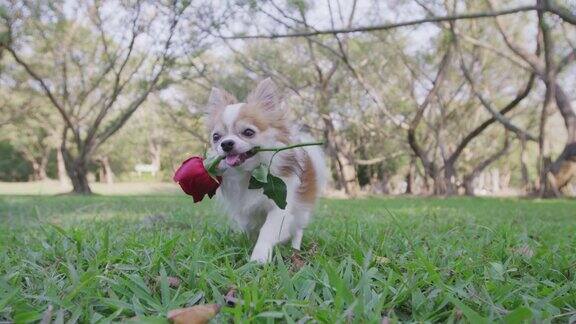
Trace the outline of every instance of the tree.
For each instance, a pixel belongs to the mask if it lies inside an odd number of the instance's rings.
[[[548,0],[538,0],[537,3],[540,8],[537,12],[537,20],[538,32],[536,40],[537,51],[534,55],[517,43],[507,31],[503,21],[498,18],[495,18],[497,28],[504,42],[513,55],[526,63],[526,68],[538,77],[544,84],[546,91],[544,97],[540,121],[539,148],[539,194],[543,196],[560,196],[560,191],[576,174],[576,113],[573,108],[566,92],[560,83],[558,75],[562,73],[568,66],[576,60],[576,49],[572,47],[558,58],[558,52],[549,21],[547,21],[545,8],[556,7],[554,3]],[[546,122],[554,103],[564,122],[567,136],[563,150],[553,162],[550,153],[546,149]],[[576,21],[560,17],[575,26]],[[491,1],[487,1],[490,7],[494,7]]]
[[[30,77],[30,82],[44,93],[61,118],[61,150],[68,175],[72,182],[74,193],[86,194],[91,193],[87,178],[88,164],[97,149],[119,130],[148,97],[152,93],[166,86],[166,77],[173,62],[171,52],[173,41],[179,20],[189,3],[151,4],[138,1],[131,3],[109,3],[107,7],[98,1],[81,1],[71,10],[64,10],[62,2],[50,3],[35,1],[22,3],[12,3],[8,9],[7,27],[12,41],[2,43],[3,47],[10,55],[15,64],[19,65]],[[150,10],[156,12],[155,16],[149,14]]]
[[[25,78],[20,74],[10,73],[12,78],[5,78],[8,73],[4,73],[4,81],[11,81],[13,84],[10,91],[0,90],[0,110],[4,116],[7,116],[3,129],[2,139],[9,141],[12,145],[24,158],[32,167],[32,171],[31,180],[38,181],[47,179],[47,175],[46,171],[50,155],[56,147],[57,137],[54,131],[56,125],[55,116],[51,114],[52,110],[47,106],[48,104],[44,97],[32,89],[25,86]]]
[[[457,163],[465,150],[471,148],[470,144],[494,124],[498,124],[518,137],[523,144],[527,140],[536,140],[535,136],[518,126],[506,116],[527,98],[534,84],[534,78],[549,79],[554,74],[547,71],[559,72],[574,60],[574,49],[559,59],[557,66],[549,59],[516,48],[515,53],[524,63],[501,50],[492,48],[496,54],[509,60],[522,69],[526,82],[508,102],[501,105],[502,109],[497,109],[501,100],[497,100],[498,104],[493,103],[482,91],[483,84],[479,84],[479,80],[492,87],[498,85],[481,77],[482,70],[475,71],[467,68],[468,62],[452,65],[461,68],[460,78],[469,81],[451,96],[445,90],[448,86],[435,86],[442,83],[444,68],[438,70],[437,78],[429,81],[431,85],[427,95],[413,97],[416,103],[421,96],[422,104],[416,104],[416,113],[410,123],[398,117],[397,111],[387,96],[382,96],[383,91],[374,84],[374,73],[359,68],[358,57],[352,57],[342,37],[356,32],[352,38],[356,42],[373,35],[372,40],[385,31],[389,33],[398,28],[433,23],[450,36],[472,45],[472,65],[484,64],[485,59],[474,57],[480,55],[477,49],[481,47],[491,47],[461,31],[455,32],[453,27],[456,21],[465,20],[472,26],[479,25],[479,20],[486,27],[492,17],[499,21],[501,16],[515,15],[519,16],[523,13],[538,13],[542,48],[552,48],[553,37],[545,33],[544,15],[557,16],[566,24],[575,24],[575,16],[556,2],[539,0],[535,4],[504,9],[485,8],[478,4],[473,5],[444,2],[444,14],[435,14],[423,1],[415,1],[416,5],[423,8],[427,17],[405,21],[356,26],[342,24],[339,28],[331,20],[331,28],[320,29],[307,24],[304,18],[294,16],[274,2],[270,4],[276,11],[263,12],[280,26],[272,32],[247,35],[222,36],[226,39],[264,39],[299,38],[316,45],[339,58],[341,62],[379,108],[384,116],[397,127],[408,131],[408,142],[414,154],[422,163],[425,176],[434,178],[434,193],[455,193],[457,182]],[[570,106],[570,101],[561,89],[546,97],[554,97],[564,118],[569,136],[567,145],[557,160],[544,168],[555,177],[545,176],[541,177],[562,186],[568,182],[576,167],[572,167],[574,148],[569,137],[574,133],[572,123],[574,113]],[[446,103],[454,102],[449,96],[460,97],[458,93],[469,94],[468,104],[474,103],[476,110],[488,113],[490,118],[468,129],[459,129],[466,135],[458,142],[446,142],[446,135],[441,135],[447,129],[446,122],[458,123],[462,120],[453,116],[466,116],[457,112],[446,112],[449,107],[443,107]],[[465,173],[465,181],[469,187],[476,174],[508,151],[507,144],[476,164],[461,170]],[[419,140],[416,129],[426,115],[434,116],[437,112],[439,116]],[[429,69],[420,67],[418,73],[411,73],[427,79],[426,74],[421,72]],[[418,90],[424,82],[414,83],[411,91]],[[459,52],[455,62],[461,61],[462,46],[458,44]],[[557,82],[549,81],[549,88],[559,89]],[[419,141],[426,142],[436,147],[423,148]],[[341,2],[335,1],[342,18]],[[455,8],[464,8],[464,13],[457,13]],[[451,79],[449,87],[459,86]],[[484,35],[490,28],[485,28],[479,32]],[[546,62],[551,66],[546,71],[544,67]],[[499,62],[500,66],[505,66],[509,62]],[[539,65],[541,72],[534,68]],[[450,64],[440,64],[441,68]],[[408,56],[401,52],[402,57]],[[472,193],[471,187],[467,193]],[[542,63],[536,64],[537,59]]]

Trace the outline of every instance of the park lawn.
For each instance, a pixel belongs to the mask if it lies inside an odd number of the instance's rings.
[[[252,244],[244,235],[231,231],[226,220],[210,200],[196,205],[186,196],[145,196],[129,197],[107,196],[79,197],[0,196],[0,320],[22,322],[39,320],[50,304],[53,318],[83,322],[114,321],[136,317],[158,322],[170,309],[205,303],[220,303],[231,286],[237,287],[240,301],[233,307],[224,307],[214,321],[294,322],[304,318],[327,323],[348,322],[377,323],[385,316],[391,321],[448,321],[520,323],[524,320],[565,322],[576,321],[576,201],[560,200],[391,198],[387,199],[321,200],[315,218],[304,236],[302,256],[305,262],[293,262],[292,251],[286,246],[279,248],[272,264],[263,267],[247,262]],[[168,277],[178,277],[182,282],[176,287],[168,287]]]

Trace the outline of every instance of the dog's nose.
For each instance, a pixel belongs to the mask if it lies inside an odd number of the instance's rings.
[[[229,152],[233,149],[234,143],[234,141],[232,140],[225,140],[221,142],[221,146],[224,152]]]

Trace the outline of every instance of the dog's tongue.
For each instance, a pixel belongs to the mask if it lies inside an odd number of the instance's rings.
[[[232,167],[239,165],[242,161],[241,156],[238,154],[230,154],[226,156],[226,163],[230,166],[234,166]]]

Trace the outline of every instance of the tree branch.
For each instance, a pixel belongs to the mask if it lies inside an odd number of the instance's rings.
[[[479,92],[472,77],[471,76],[469,71],[465,64],[462,54],[460,54],[461,58],[460,63],[461,69],[464,75],[470,86],[471,90],[477,98],[489,113],[499,122],[507,129],[513,132],[519,136],[527,139],[533,141],[537,141],[537,137],[532,135],[512,124],[512,122],[501,114],[501,113],[493,108],[491,103]]]
[[[530,65],[538,74],[543,75],[544,73],[544,68],[543,63],[539,59],[537,55],[530,53],[520,46],[512,41],[512,40],[506,32],[502,22],[497,15],[495,17],[496,25],[502,37],[509,48],[517,55]],[[494,0],[486,0],[487,3],[492,10],[494,10],[492,2]],[[539,11],[543,8],[539,5],[534,9]]]
[[[571,12],[570,10],[556,4],[555,1],[546,1],[544,8],[544,10],[554,14],[560,17],[564,21],[573,25],[576,25],[576,15]]]
[[[94,149],[119,130],[121,126],[125,123],[147,98],[150,93],[154,91],[161,77],[164,73],[168,63],[168,53],[179,20],[186,7],[186,6],[178,12],[170,23],[168,36],[164,44],[162,54],[159,58],[161,61],[159,69],[155,76],[149,81],[149,86],[145,89],[143,93],[129,104],[126,109],[124,109],[118,117],[111,121],[105,129],[100,133],[95,135],[95,140]]]
[[[9,52],[17,63],[24,68],[29,75],[36,81],[39,83],[43,91],[49,99],[53,105],[59,112],[65,122],[65,124],[73,130],[74,135],[76,143],[80,143],[79,135],[74,129],[73,124],[67,112],[61,104],[59,103],[46,83],[38,73],[32,69],[32,67],[28,64],[15,52],[13,48],[9,46],[3,47]]]
[[[498,120],[494,117],[491,117],[473,130],[469,134],[464,137],[460,143],[456,148],[449,158],[449,163],[453,163],[458,159],[461,154],[471,141],[481,134],[486,128]],[[504,115],[512,110],[517,107],[520,102],[528,96],[533,87],[536,74],[532,73],[526,85],[523,90],[519,92],[515,98],[511,101],[503,108],[499,112],[499,114]]]
[[[431,89],[427,94],[423,102],[418,106],[416,114],[409,125],[408,134],[408,142],[414,153],[421,161],[425,169],[434,177],[437,170],[436,170],[434,162],[429,159],[427,154],[418,143],[416,136],[416,131],[426,109],[429,105],[431,101],[436,95],[444,79],[451,57],[451,49],[449,48],[445,53],[440,64]]]
[[[120,65],[118,71],[115,71],[115,75],[114,82],[112,87],[113,91],[111,96],[104,104],[88,131],[85,142],[88,146],[94,137],[99,126],[109,110],[114,104],[119,96],[122,92],[125,84],[131,79],[129,78],[125,83],[121,84],[120,83],[123,72],[129,61],[132,55],[136,39],[139,34],[137,24],[140,14],[141,7],[139,1],[137,4],[137,9],[133,21],[132,20],[131,36],[126,55]],[[130,75],[134,75],[137,70],[136,70]],[[138,65],[137,69],[139,69]]]
[[[534,11],[540,9],[538,6],[522,6],[520,7],[498,11],[471,13],[467,13],[445,16],[431,17],[418,19],[402,22],[382,24],[381,25],[346,28],[338,29],[322,30],[299,32],[288,34],[251,35],[237,35],[223,37],[227,39],[273,39],[280,38],[303,37],[308,37],[322,35],[332,35],[362,32],[369,32],[385,30],[428,23],[436,23],[444,21],[452,21],[466,19],[472,19],[494,17],[513,14],[520,12]]]
[[[506,133],[504,145],[500,149],[489,156],[484,160],[479,163],[471,172],[464,177],[464,182],[470,182],[480,174],[487,167],[499,159],[506,154],[509,150],[511,145],[510,140],[508,135]]]

